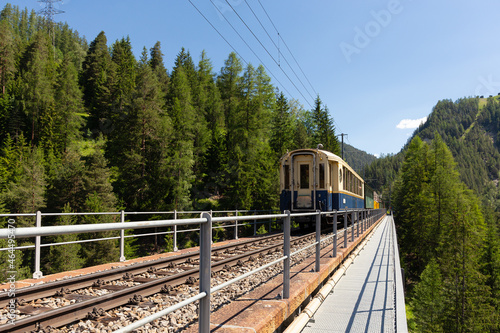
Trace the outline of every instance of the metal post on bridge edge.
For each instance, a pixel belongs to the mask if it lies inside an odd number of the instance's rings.
[[[316,210],[317,215],[316,216],[316,245],[315,250],[316,248],[315,267],[315,272],[319,272],[320,270],[320,256],[321,246],[320,242],[321,240],[320,236],[321,232],[321,212],[320,210]]]
[[[43,277],[43,274],[40,269],[41,247],[41,236],[36,236],[35,239],[35,271],[33,274],[33,278],[35,279],[39,279]],[[37,228],[41,228],[41,212],[37,210],[36,214],[36,218],[35,225]]]
[[[124,252],[125,244],[125,229],[121,229],[120,232],[120,262],[124,262],[126,260]],[[125,214],[124,210],[121,210],[120,213],[120,221],[121,223],[125,223]]]
[[[333,221],[333,257],[334,259],[337,255],[337,211],[335,211]]]
[[[199,293],[205,292],[206,296],[200,299],[199,308],[199,332],[202,333],[210,332],[210,299],[211,277],[211,254],[212,232],[212,216],[208,213],[202,213],[202,217],[208,220],[200,224],[200,245],[199,249],[200,255],[199,278]]]
[[[355,219],[354,221],[355,217],[355,211],[351,211],[351,242],[354,242],[354,235]]]
[[[290,271],[291,261],[290,254],[291,256],[290,243],[290,235],[291,233],[290,228],[291,224],[290,217],[290,211],[286,210],[284,213],[287,215],[284,219],[283,227],[284,239],[284,247],[283,252],[285,257],[284,261],[283,278],[283,290],[282,299],[288,299],[290,295]]]
[[[238,239],[238,219],[237,221],[238,214],[238,210],[236,210],[235,213],[236,220],[235,221],[235,234],[234,239]]]
[[[344,244],[344,248],[347,248],[347,236],[348,238],[347,229],[348,215],[347,208],[344,213]]]
[[[176,252],[178,251],[177,242],[177,224],[175,224],[173,228],[174,228],[173,241],[173,248],[174,252]],[[177,220],[177,210],[174,210],[174,220]]]
[[[356,214],[356,228],[357,236],[355,237],[359,237],[360,231],[360,211],[357,211]]]

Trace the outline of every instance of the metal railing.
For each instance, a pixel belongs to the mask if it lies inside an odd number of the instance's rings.
[[[290,252],[291,228],[291,217],[316,216],[316,242],[306,248],[316,246],[315,271],[320,271],[320,257],[321,243],[333,237],[333,256],[337,257],[337,220],[338,214],[344,214],[344,230],[340,231],[344,234],[344,247],[347,247],[347,240],[350,232],[353,241],[355,232],[359,235],[359,231],[365,231],[385,214],[385,210],[370,210],[358,209],[358,210],[323,212],[319,211],[310,213],[297,213],[291,214],[288,210],[283,214],[253,215],[226,217],[214,217],[208,212],[202,213],[201,218],[191,218],[172,220],[162,220],[119,223],[86,224],[66,226],[43,226],[19,228],[6,228],[0,230],[0,239],[22,238],[47,236],[117,230],[136,229],[156,227],[173,227],[177,225],[200,225],[200,240],[199,249],[200,253],[199,288],[198,294],[190,298],[121,329],[115,332],[129,332],[152,321],[199,300],[199,332],[210,332],[210,295],[217,291],[273,265],[283,262],[283,283],[282,298],[287,299],[290,295],[290,275],[291,257],[306,249],[301,249],[293,253]],[[283,256],[274,261],[217,286],[211,288],[211,260],[212,226],[216,222],[262,220],[281,218],[284,237]],[[323,239],[320,238],[320,223],[322,215],[328,215],[332,218],[333,234]],[[351,219],[351,225],[347,225],[349,215]],[[37,221],[42,213],[37,212]]]
[[[94,242],[109,240],[120,240],[119,244],[120,254],[119,261],[122,262],[126,261],[125,252],[125,239],[149,236],[168,235],[172,235],[173,245],[173,252],[179,251],[178,244],[179,234],[199,231],[200,228],[179,230],[177,224],[171,228],[174,230],[139,234],[125,235],[125,229],[120,229],[120,236],[87,239],[68,242],[46,243],[42,243],[41,236],[35,236],[35,245],[15,246],[11,246],[4,248],[0,248],[0,251],[10,251],[31,249],[35,250],[34,261],[35,259],[33,278],[38,279],[42,278],[43,274],[41,270],[41,249],[46,247]],[[125,218],[128,216],[149,215],[173,217],[173,220],[179,220],[181,216],[202,214],[205,211],[176,211],[152,212],[128,212],[124,211],[116,212],[97,212],[67,213],[43,213],[39,211],[35,213],[13,214],[0,214],[0,218],[3,217],[9,218],[16,217],[35,217],[35,227],[43,227],[42,218],[47,217],[74,216],[98,216],[103,215],[120,217],[120,223],[131,223]],[[213,229],[224,228],[222,229],[234,228],[234,239],[238,239],[239,231],[243,227],[253,224],[253,235],[257,235],[257,225],[264,224],[268,225],[268,232],[271,232],[273,220],[258,222],[256,219],[251,223],[238,224],[238,219],[233,218],[228,221],[232,223],[221,225],[214,225]],[[224,215],[229,217],[233,214],[235,218],[240,214],[255,214],[265,212],[273,213],[277,211],[269,210],[224,210],[222,211],[208,211],[212,215]],[[72,226],[64,225],[59,226],[67,228]]]

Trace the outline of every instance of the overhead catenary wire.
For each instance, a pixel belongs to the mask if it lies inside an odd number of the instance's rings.
[[[317,95],[316,90],[315,90],[307,76],[302,69],[300,65],[293,54],[283,38],[276,27],[274,23],[262,4],[260,0],[258,0],[259,3],[264,12],[273,26],[277,33],[279,37],[283,42],[288,51],[291,55],[295,62],[306,79],[311,87],[316,96]]]
[[[219,35],[233,50],[243,62],[247,65],[249,64],[247,62],[238,52],[231,44],[215,27],[201,11],[195,6],[191,0],[188,0],[191,4],[198,12],[210,25]]]
[[[228,0],[225,0],[226,2],[242,22],[245,26],[259,43],[278,66],[284,74],[307,103],[312,109],[312,105],[310,103],[303,94],[302,92],[295,84],[290,78],[288,75],[278,63],[268,50],[263,44],[260,40],[239,14],[229,2]]]
[[[279,47],[274,41],[254,11],[247,1],[248,0],[245,0],[245,2],[252,13],[259,23],[262,28],[265,32],[278,51],[278,56],[281,54],[286,63],[289,67],[295,76],[299,81],[311,99],[314,100],[314,98],[309,91],[295,71],[286,58],[280,51]],[[281,67],[279,60],[277,65]],[[279,34],[279,31],[278,33],[278,37],[281,38]]]
[[[286,88],[271,71],[265,64],[251,47],[234,27],[226,17],[215,4],[212,0],[210,0],[212,4],[220,14],[226,21],[236,33],[245,44],[257,58],[269,73],[278,83],[287,93],[288,95],[292,96]]]

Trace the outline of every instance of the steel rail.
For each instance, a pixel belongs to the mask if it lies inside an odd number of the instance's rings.
[[[148,296],[160,292],[163,285],[179,285],[184,283],[190,277],[198,277],[199,268],[194,268],[189,270],[134,286],[91,299],[18,320],[16,321],[14,326],[9,324],[0,326],[0,332],[7,332],[18,333],[34,330],[38,324],[42,328],[47,326],[60,327],[79,320],[86,318],[91,308],[98,307],[104,311],[118,307],[125,304],[135,295]],[[277,244],[258,249],[239,255],[218,261],[212,264],[212,271],[216,272],[225,269],[225,265],[236,265],[243,260],[267,252],[273,252],[282,247],[282,244]],[[312,235],[306,235],[293,240],[297,242]]]
[[[145,272],[149,268],[157,265],[160,269],[165,267],[171,263],[175,264],[185,262],[187,259],[199,257],[199,251],[194,251],[185,254],[175,255],[152,261],[147,261],[109,270],[83,275],[68,279],[45,283],[23,288],[16,289],[16,299],[27,301],[31,301],[37,299],[54,296],[56,292],[62,289],[71,291],[89,287],[98,279],[106,282],[119,279],[125,274],[137,274]],[[260,237],[261,238],[247,240],[235,243],[212,247],[212,252],[216,252],[253,243],[259,241],[266,241],[282,237],[281,233],[272,235]],[[0,293],[0,307],[7,306],[12,298],[7,291]]]

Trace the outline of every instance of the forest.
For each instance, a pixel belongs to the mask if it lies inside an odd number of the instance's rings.
[[[306,110],[296,100],[289,100],[273,86],[263,66],[244,65],[234,53],[230,53],[219,71],[215,71],[207,54],[202,51],[196,63],[187,49],[178,51],[172,70],[165,67],[163,51],[159,42],[148,49],[144,47],[138,60],[133,53],[131,40],[127,37],[109,43],[103,31],[89,43],[66,23],[52,24],[33,12],[7,3],[0,13],[0,213],[142,211],[250,209],[276,209],[279,205],[279,157],[289,150],[322,144],[328,150],[340,153],[332,117],[318,95],[312,110]],[[50,273],[117,260],[117,243],[111,240],[103,242],[58,246],[43,254],[45,272]],[[45,225],[108,222],[112,217],[96,216],[73,218],[67,217],[44,221]],[[32,274],[32,250],[16,256],[19,280]],[[127,245],[128,257],[147,254],[151,249],[148,241]],[[17,217],[17,227],[34,226],[33,218]],[[44,242],[76,240],[75,236],[44,238]],[[0,227],[5,227],[8,219],[2,219]],[[18,246],[31,243],[19,239]],[[83,235],[77,238],[83,239],[96,235]]]
[[[500,192],[498,184],[500,176],[500,95],[486,98],[477,97],[463,98],[456,101],[444,100],[438,102],[426,122],[418,128],[400,153],[377,159],[365,169],[366,177],[374,188],[382,192],[387,204],[392,206],[398,235],[402,265],[405,271],[407,312],[411,332],[500,332]]]

